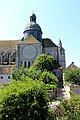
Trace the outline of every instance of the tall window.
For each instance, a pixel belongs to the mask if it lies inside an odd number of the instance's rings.
[[[26,60],[24,63],[24,67],[26,67]]]
[[[21,65],[23,65],[23,62],[21,60]]]
[[[28,63],[28,68],[30,68],[30,60]]]

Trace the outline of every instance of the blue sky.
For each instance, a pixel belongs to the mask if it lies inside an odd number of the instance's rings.
[[[30,15],[34,12],[36,14],[37,18],[37,23],[41,26],[43,33],[43,37],[46,37],[51,38],[54,43],[58,44],[60,38],[63,44],[64,49],[65,47],[66,57],[66,62],[67,66],[72,62],[74,62],[79,68],[80,66],[80,27],[80,0],[38,0],[0,0],[0,40],[15,40],[20,39],[23,37],[23,33],[25,26],[29,23],[29,19]]]

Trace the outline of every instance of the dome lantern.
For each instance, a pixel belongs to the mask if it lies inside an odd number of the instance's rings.
[[[35,22],[36,24],[36,16],[33,12],[32,16],[30,16],[30,22]]]

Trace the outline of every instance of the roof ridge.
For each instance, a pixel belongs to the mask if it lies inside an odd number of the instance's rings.
[[[28,43],[26,44],[35,43],[40,44],[42,43],[38,40],[32,35],[31,34],[28,38],[21,42],[21,44],[23,44]]]

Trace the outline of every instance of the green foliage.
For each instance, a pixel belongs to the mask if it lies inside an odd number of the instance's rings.
[[[54,110],[49,110],[48,113],[48,119],[46,120],[56,120],[55,115],[53,111]]]
[[[57,88],[58,84],[58,80],[56,76],[52,73],[45,71],[43,72],[42,73],[42,74],[40,78],[40,80],[44,82],[45,84],[49,84],[50,85],[54,88]]]
[[[55,69],[54,64],[57,65],[55,61],[54,62],[53,57],[42,54],[43,55],[40,55],[34,63],[33,66],[29,67],[31,68],[29,69],[22,67],[19,69],[15,69],[12,74],[12,76],[13,80],[11,84],[4,87],[2,89],[0,92],[0,119],[3,120],[53,120],[52,114],[54,114],[50,111],[48,111],[49,90],[57,87],[58,83],[58,79],[53,75],[55,74],[50,73],[53,69],[54,67]]]
[[[79,120],[80,118],[80,96],[76,96],[72,97],[72,98],[68,100],[64,100],[59,106],[61,113],[60,111],[61,119],[59,120]]]
[[[58,80],[56,76],[52,73],[45,71],[41,72],[40,70],[34,71],[36,70],[32,71],[29,71],[28,73],[28,77],[29,77],[34,80],[39,80],[46,84],[47,84],[48,90],[49,88],[52,89],[57,88],[58,84]]]
[[[28,73],[28,77],[29,77],[34,80],[39,80],[41,75],[42,75],[42,72],[39,70],[35,71],[34,69],[33,71],[29,71]]]
[[[75,68],[71,69],[67,69],[64,73],[64,78],[66,82],[69,82],[73,84],[77,84],[80,85],[80,68]]]
[[[41,70],[35,70],[37,71],[33,70],[34,71],[29,70],[26,68],[21,67],[20,69],[15,69],[15,71],[13,71],[12,75],[13,79],[17,81],[17,80],[24,81],[26,77],[26,76],[34,80],[39,80],[45,83],[46,84],[48,84],[45,86],[49,89],[47,90],[52,89],[53,89],[57,88],[58,84],[58,79],[57,78],[53,73],[45,71],[42,72]]]
[[[54,66],[54,61],[53,57],[49,55],[42,54],[40,55],[39,55],[33,64],[30,68],[31,71],[36,70],[38,70],[45,71],[43,70],[52,71]]]
[[[22,77],[23,75],[24,79],[27,75],[28,77],[28,69],[23,67],[22,67],[19,69],[17,68],[13,70],[12,75],[12,79],[17,80],[23,80]]]
[[[27,77],[25,81],[21,82],[23,81],[14,81],[9,85],[3,88],[2,89],[0,92],[0,119],[3,120],[46,120],[48,112],[48,100],[47,91],[45,89],[45,84],[44,86],[43,82],[35,81],[33,81]]]

